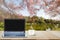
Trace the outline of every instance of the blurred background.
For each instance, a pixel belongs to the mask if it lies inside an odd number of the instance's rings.
[[[44,31],[48,30],[55,31],[60,31],[60,10],[59,12],[60,8],[60,0],[0,0],[0,31],[4,30],[4,19],[25,19],[26,20],[25,25],[25,30],[34,29],[35,30]]]

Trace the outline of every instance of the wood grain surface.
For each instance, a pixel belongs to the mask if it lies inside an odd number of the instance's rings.
[[[6,38],[2,36],[4,32],[2,31],[0,31],[0,40],[60,40],[60,31],[35,31],[35,35],[34,36],[30,36],[28,35],[28,31],[24,32],[27,34],[25,34],[26,36],[25,37],[15,38],[8,38],[10,37]]]

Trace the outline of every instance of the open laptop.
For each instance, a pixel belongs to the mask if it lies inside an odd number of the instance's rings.
[[[25,19],[5,19],[4,22],[4,37],[25,37]]]

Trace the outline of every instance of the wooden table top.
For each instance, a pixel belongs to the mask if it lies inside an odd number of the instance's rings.
[[[35,35],[33,36],[28,36],[28,31],[24,32],[26,33],[26,37],[14,38],[6,38],[2,37],[3,31],[0,31],[0,39],[42,39],[40,40],[45,39],[53,39],[57,40],[55,39],[60,40],[60,31],[35,31]]]

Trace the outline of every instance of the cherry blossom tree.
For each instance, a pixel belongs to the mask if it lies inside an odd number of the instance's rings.
[[[25,6],[26,6],[30,14],[30,17],[32,15],[36,15],[36,11],[39,11],[41,9],[45,9],[43,10],[47,13],[45,14],[49,14],[51,17],[55,17],[56,15],[60,14],[60,10],[59,12],[60,8],[60,0],[21,0],[22,2],[19,1],[20,0],[15,0],[15,1],[9,0],[11,1],[7,4],[5,0],[1,0],[0,2],[1,2],[8,8],[11,13],[17,13],[14,11],[19,10],[23,10]],[[18,1],[20,2],[18,6],[17,6],[13,3],[16,1]],[[53,15],[52,14],[53,12]],[[52,15],[52,16],[51,16],[51,15]]]

